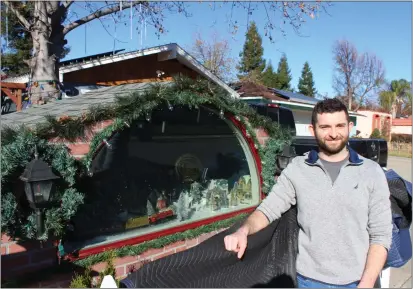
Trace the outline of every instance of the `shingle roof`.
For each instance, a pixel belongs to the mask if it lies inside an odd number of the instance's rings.
[[[291,101],[293,102],[297,102],[307,104],[316,104],[319,100],[316,99],[302,94],[301,93],[297,93],[281,90],[273,88],[270,89],[274,91],[274,92],[282,96],[287,98]]]
[[[106,87],[94,90],[72,98],[67,98],[48,103],[44,105],[34,106],[28,109],[17,112],[4,115],[1,116],[1,122],[2,126],[9,126],[13,127],[21,125],[34,126],[38,123],[44,122],[46,116],[50,115],[51,116],[57,117],[65,115],[73,117],[77,117],[94,105],[99,104],[103,105],[106,104],[114,103],[117,96],[124,96],[136,91],[143,91],[149,89],[153,83],[134,83],[132,84],[128,84]],[[171,84],[171,82],[161,82],[165,85]]]
[[[393,119],[392,124],[394,126],[412,126],[412,119],[410,118],[406,118],[408,119]]]

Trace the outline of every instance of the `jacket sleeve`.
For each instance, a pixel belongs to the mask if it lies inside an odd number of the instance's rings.
[[[278,178],[276,184],[272,188],[266,197],[256,209],[260,211],[266,216],[270,223],[277,219],[292,206],[296,204],[296,194],[294,186],[289,177],[289,173],[290,174],[294,165],[294,162],[292,162],[284,169]]]
[[[389,186],[384,172],[380,166],[376,164],[373,174],[374,178],[371,192],[370,190],[368,219],[368,230],[370,238],[370,244],[376,244],[384,246],[389,251],[392,240],[392,217]]]

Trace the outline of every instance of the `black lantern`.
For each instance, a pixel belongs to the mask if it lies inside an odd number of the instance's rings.
[[[26,166],[25,170],[21,176],[20,179],[25,182],[25,191],[27,199],[31,207],[36,210],[37,226],[37,231],[39,236],[43,235],[43,231],[42,209],[46,208],[49,204],[50,197],[54,187],[53,185],[53,181],[60,178],[54,174],[48,164],[42,160],[38,158],[37,146],[35,148],[35,159],[33,160]]]
[[[277,156],[277,162],[279,173],[288,166],[288,165],[296,155],[296,153],[294,147],[289,145],[284,145],[283,149],[281,154]]]

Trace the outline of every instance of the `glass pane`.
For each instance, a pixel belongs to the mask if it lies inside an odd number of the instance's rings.
[[[49,200],[50,193],[52,188],[52,181],[51,181],[45,180],[47,181],[43,181],[31,182],[31,186],[33,194],[34,199],[33,200],[35,204],[41,204]]]
[[[83,245],[90,245],[123,239],[165,229],[256,205],[259,201],[259,189],[257,172],[253,158],[246,144],[230,122],[222,119],[215,113],[205,108],[191,110],[185,107],[175,107],[173,111],[163,108],[152,114],[149,122],[145,120],[137,121],[127,129],[117,133],[111,141],[111,148],[105,147],[92,162],[94,174],[87,186],[88,199],[75,220],[75,235],[78,241],[84,241]]]

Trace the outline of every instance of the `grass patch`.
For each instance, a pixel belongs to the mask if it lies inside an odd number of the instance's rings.
[[[401,151],[389,151],[388,154],[390,156],[394,156],[408,158],[412,158],[412,154],[411,152]]]

